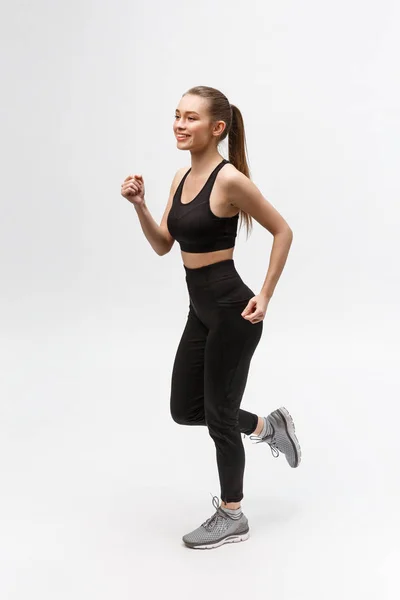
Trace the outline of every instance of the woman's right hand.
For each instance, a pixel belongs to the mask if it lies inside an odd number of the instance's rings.
[[[143,179],[141,175],[129,175],[124,181],[121,186],[121,195],[129,201],[136,206],[141,206],[144,202],[145,188]]]

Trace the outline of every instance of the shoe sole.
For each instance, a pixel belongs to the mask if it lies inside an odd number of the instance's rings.
[[[235,543],[245,541],[250,537],[249,531],[240,534],[230,535],[215,543],[211,543],[199,545],[188,544],[187,542],[184,542],[187,546],[193,549],[212,549],[220,546],[227,543]]]
[[[295,427],[293,419],[290,414],[286,408],[282,406],[277,411],[285,422],[286,429],[288,436],[292,443],[294,448],[296,459],[294,465],[289,465],[293,468],[295,468],[300,464],[301,460],[301,448],[297,438],[295,434]]]

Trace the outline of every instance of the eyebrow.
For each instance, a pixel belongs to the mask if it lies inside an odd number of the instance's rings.
[[[194,111],[187,111],[186,110],[187,114],[193,113],[194,114],[198,114],[196,115],[200,116],[199,113],[198,113]],[[180,112],[179,109],[174,109],[177,111],[175,112]],[[184,111],[183,111],[184,113],[186,112]]]

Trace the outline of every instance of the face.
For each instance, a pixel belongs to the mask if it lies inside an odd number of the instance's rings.
[[[211,122],[207,107],[208,105],[207,100],[196,95],[189,94],[182,97],[175,112],[175,120],[173,126],[173,130],[177,140],[177,146],[179,149],[192,150],[200,150],[206,147],[211,143],[217,144],[217,140],[226,126],[223,121]]]

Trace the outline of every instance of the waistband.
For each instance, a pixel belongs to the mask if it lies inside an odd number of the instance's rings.
[[[186,280],[188,283],[201,284],[217,281],[226,277],[231,276],[239,275],[235,266],[234,259],[227,259],[197,268],[190,268],[183,264],[186,275]]]

